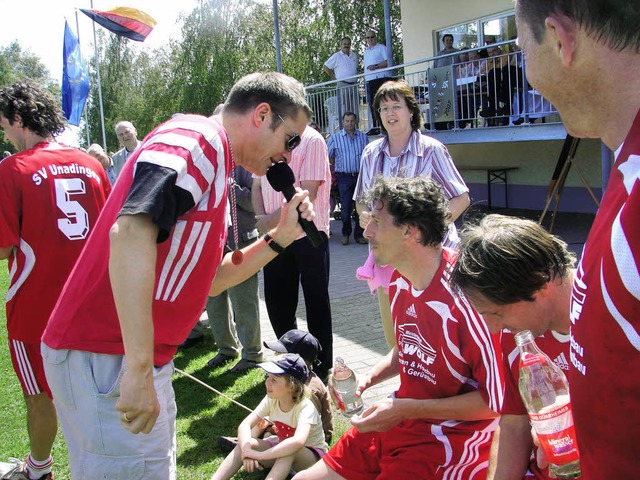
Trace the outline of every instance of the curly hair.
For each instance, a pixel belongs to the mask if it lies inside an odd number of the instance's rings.
[[[449,202],[443,194],[439,185],[430,178],[421,176],[410,178],[380,176],[373,188],[365,194],[365,201],[371,204],[380,203],[382,207],[386,206],[389,212],[393,217],[395,226],[407,225],[418,229],[421,233],[420,244],[427,246],[436,246],[442,242],[448,229],[448,224],[451,217]]]
[[[462,232],[459,247],[459,256],[451,278],[452,285],[461,290],[470,298],[480,294],[494,304],[504,305],[525,301],[532,302],[537,291],[550,281],[563,281],[571,268],[575,265],[576,258],[567,248],[567,244],[557,237],[549,233],[537,223],[530,220],[494,214],[483,217],[479,224],[466,227]]]
[[[10,86],[0,89],[0,113],[6,118],[10,125],[14,123],[16,115],[20,116],[23,126],[34,133],[42,137],[57,136],[65,130],[65,120],[60,106],[52,94],[45,89],[25,82],[19,82]]]
[[[411,121],[411,126],[414,131],[418,131],[422,124],[422,115],[412,88],[404,79],[395,81],[386,81],[378,90],[373,101],[373,108],[382,132],[386,135],[387,132],[382,122],[379,110],[380,104],[383,100],[388,100],[399,101],[404,100],[412,114]]]

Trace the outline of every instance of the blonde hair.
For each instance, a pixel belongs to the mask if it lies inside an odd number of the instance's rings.
[[[304,383],[290,375],[285,373],[280,375],[284,378],[287,384],[290,388],[292,397],[294,404],[298,404],[306,397],[310,397],[310,390]]]

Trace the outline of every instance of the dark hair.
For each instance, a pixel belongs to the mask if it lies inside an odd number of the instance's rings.
[[[65,120],[60,105],[51,93],[45,89],[35,85],[24,82],[19,82],[0,89],[0,111],[10,124],[13,125],[15,116],[19,115],[24,127],[41,137],[45,137],[60,135],[65,129]]]
[[[448,33],[446,34],[445,34],[441,37],[441,41],[444,43],[445,38],[449,37],[453,40],[452,41],[454,40],[454,36],[452,34]]]
[[[553,14],[566,16],[578,24],[590,37],[616,51],[622,51],[628,48],[640,54],[640,2],[635,0],[516,0],[516,15],[526,22],[531,29],[535,40],[540,43],[545,33],[545,19]]]
[[[352,41],[352,39],[348,36],[343,36],[345,37],[341,38],[340,43],[341,45],[343,41],[349,39],[347,40]]]
[[[224,111],[236,113],[245,113],[261,103],[265,102],[269,104],[274,113],[271,127],[274,131],[280,123],[279,115],[284,118],[295,118],[301,109],[309,120],[311,118],[312,112],[306,101],[303,85],[298,81],[284,74],[275,72],[258,72],[243,77],[232,87],[224,106]]]
[[[356,122],[358,121],[358,117],[357,116],[354,112],[350,111],[346,111],[343,115],[342,117],[343,121],[347,116],[353,116],[355,118]]]
[[[466,227],[462,232],[459,247],[459,257],[451,278],[452,284],[463,291],[468,297],[473,298],[475,294],[480,294],[494,304],[503,305],[524,301],[534,301],[534,294],[550,281],[563,281],[575,263],[575,256],[567,250],[566,243],[548,232],[536,222],[530,220],[494,214],[484,217],[479,224]]]
[[[413,130],[418,131],[422,124],[422,115],[412,88],[403,78],[402,80],[386,81],[378,90],[373,101],[373,106],[376,117],[383,133],[388,134],[381,120],[379,110],[381,101],[390,99],[396,101],[404,100],[407,106],[412,113],[411,124]]]
[[[428,246],[434,246],[442,243],[448,228],[448,221],[451,217],[449,202],[442,192],[440,185],[430,178],[422,176],[409,178],[397,177],[379,177],[374,187],[365,194],[364,201],[372,205],[378,203],[387,208],[389,212],[394,218],[394,224],[398,226],[405,225],[417,228],[421,234],[420,244]]]

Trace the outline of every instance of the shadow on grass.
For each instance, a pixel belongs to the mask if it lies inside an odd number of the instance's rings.
[[[201,466],[214,462],[217,466],[225,456],[217,446],[216,439],[217,435],[236,436],[238,426],[249,412],[187,377],[177,373],[172,380],[178,408],[177,423],[179,449],[178,464],[187,469]],[[203,343],[177,355],[174,361],[176,367],[195,377],[251,409],[256,407],[265,394],[264,380],[265,376],[261,369],[254,369],[238,374],[228,372],[234,362],[215,369],[208,367],[207,360],[213,356],[212,349]],[[256,475],[245,478],[260,478]]]
[[[173,383],[177,406],[178,478],[209,478],[227,455],[218,448],[216,439],[217,435],[236,436],[238,426],[249,412],[180,373],[176,373],[173,378]],[[225,394],[253,410],[259,403],[266,393],[264,384],[265,374],[263,370],[258,368],[235,374],[229,372],[235,362],[216,369],[208,368],[207,361],[218,351],[211,348],[212,340],[207,334],[205,341],[185,351],[179,351],[174,360],[175,366]],[[334,410],[334,430],[333,443],[350,426],[350,422]],[[265,478],[265,472],[247,473],[242,470],[233,477],[237,479],[254,480]]]

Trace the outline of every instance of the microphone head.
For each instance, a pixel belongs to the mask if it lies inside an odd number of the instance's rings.
[[[275,191],[280,192],[293,185],[295,181],[295,177],[293,172],[289,166],[284,162],[280,162],[271,166],[267,171],[266,176],[268,181]]]

